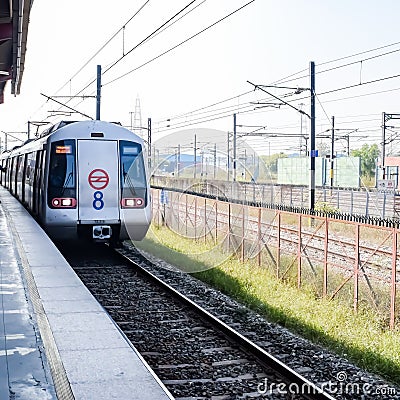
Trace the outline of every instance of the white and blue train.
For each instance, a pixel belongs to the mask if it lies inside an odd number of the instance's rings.
[[[141,138],[120,125],[97,120],[73,122],[61,122],[42,133],[39,137],[9,151],[0,154],[0,183],[10,191],[37,219],[50,236],[55,240],[89,238],[95,241],[108,241],[114,243],[127,239],[140,240],[145,236],[151,221],[150,191],[144,152],[144,144]]]

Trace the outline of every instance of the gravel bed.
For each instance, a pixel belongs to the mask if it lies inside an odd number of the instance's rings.
[[[314,383],[321,385],[337,399],[400,399],[400,388],[376,376],[362,370],[343,358],[290,332],[278,325],[267,321],[262,317],[218,291],[212,288],[188,274],[180,271],[171,265],[144,252],[138,253],[134,246],[125,243],[121,252],[141,265],[145,264],[150,271],[164,280],[197,303],[217,316],[223,321],[250,339]],[[260,398],[260,391],[267,390],[262,398],[283,398],[279,389],[294,390],[297,388],[272,388],[260,378],[257,390],[254,394],[254,398]],[[239,397],[220,397],[225,398],[241,398]]]

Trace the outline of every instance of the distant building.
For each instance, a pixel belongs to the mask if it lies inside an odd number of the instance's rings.
[[[398,156],[389,156],[385,157],[385,179],[394,180],[395,186],[396,189],[400,189],[399,184],[399,177],[400,157]]]

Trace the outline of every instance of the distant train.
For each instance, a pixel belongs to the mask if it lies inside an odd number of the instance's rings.
[[[42,133],[39,137],[11,150],[0,154],[0,183],[10,191],[37,219],[52,238],[58,240],[66,239],[89,238],[95,241],[117,243],[124,239],[141,240],[145,236],[151,221],[150,191],[148,181],[143,140],[138,136],[118,124],[95,120],[75,122],[61,122]]]

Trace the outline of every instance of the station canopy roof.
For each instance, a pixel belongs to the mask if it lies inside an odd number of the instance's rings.
[[[11,81],[11,94],[18,95],[20,90],[24,68],[28,28],[30,12],[33,0],[0,0],[0,104],[4,102],[4,91],[7,81]]]

